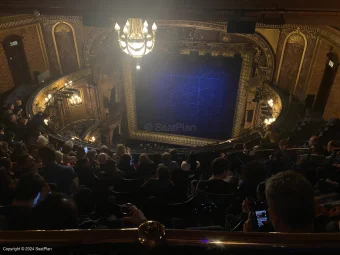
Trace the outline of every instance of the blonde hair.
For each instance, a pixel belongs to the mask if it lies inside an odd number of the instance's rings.
[[[121,156],[125,154],[127,154],[126,147],[122,144],[117,144],[116,149],[116,155],[120,157]]]
[[[62,164],[63,162],[63,153],[61,151],[57,151],[55,152],[56,156],[56,161],[58,164]]]
[[[38,135],[37,141],[37,143],[36,141],[38,147],[42,147],[47,146],[47,145],[49,142],[48,138],[44,137],[46,136],[41,135],[39,137]]]
[[[149,162],[149,158],[147,154],[146,153],[142,153],[139,157],[139,164],[144,163],[145,163]]]
[[[98,163],[102,165],[103,164],[105,164],[108,159],[108,155],[105,153],[100,153],[97,157]]]

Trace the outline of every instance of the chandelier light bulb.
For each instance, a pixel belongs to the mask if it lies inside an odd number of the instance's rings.
[[[49,99],[46,97],[45,100],[47,103]]]
[[[126,27],[129,27],[130,25],[129,20],[127,20],[126,25]]]
[[[116,31],[120,31],[120,27],[118,23],[115,24],[115,29]]]
[[[142,31],[144,35],[147,35],[148,33],[148,29],[145,25]]]
[[[124,26],[123,32],[124,34],[128,34],[128,30],[129,31],[127,27],[128,26]]]
[[[157,26],[156,23],[153,23],[152,27],[152,31],[156,31],[157,30]]]
[[[137,70],[140,70],[141,68],[140,64],[139,66],[138,64],[136,67]]]
[[[144,27],[148,27],[148,23],[145,19],[144,23]]]
[[[52,97],[52,95],[50,94],[48,94],[48,99],[51,99]]]

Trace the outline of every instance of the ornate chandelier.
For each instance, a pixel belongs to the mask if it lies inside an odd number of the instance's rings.
[[[130,18],[132,19],[127,20],[122,32],[117,22],[115,25],[115,29],[118,34],[118,40],[120,47],[122,51],[131,56],[135,58],[141,58],[151,52],[154,47],[155,43],[155,34],[157,30],[157,27],[155,23],[153,23],[152,28],[152,35],[149,31],[148,27],[148,23],[145,19],[144,24],[142,19],[134,18]]]

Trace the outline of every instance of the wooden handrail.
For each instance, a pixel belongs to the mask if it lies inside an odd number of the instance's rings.
[[[199,246],[216,245],[228,247],[233,247],[246,248],[250,247],[269,248],[333,248],[340,248],[340,234],[298,234],[276,233],[253,233],[231,232],[180,230],[166,230],[166,240],[168,245],[180,245]],[[52,231],[0,231],[0,245],[25,245],[29,244],[42,245],[48,245],[52,247],[56,247],[83,244],[132,243],[138,243],[138,229],[123,229],[121,230],[74,230]]]

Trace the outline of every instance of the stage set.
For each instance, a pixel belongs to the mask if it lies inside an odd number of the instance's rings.
[[[145,23],[141,20],[130,19],[128,26],[122,22],[122,33],[118,23],[109,28],[82,27],[85,35],[83,51],[85,69],[70,73],[72,63],[79,64],[79,46],[72,25],[66,21],[60,19],[55,23],[50,20],[54,44],[57,55],[58,70],[63,76],[58,80],[41,83],[39,89],[31,98],[32,108],[28,109],[33,115],[45,111],[49,112],[48,129],[67,138],[99,145],[103,144],[111,146],[129,139],[185,146],[199,146],[226,141],[246,134],[265,121],[272,122],[279,116],[282,108],[280,97],[269,85],[273,79],[274,57],[271,46],[258,32],[250,34],[228,33],[226,26],[222,24],[201,22],[156,21],[151,33],[143,38],[150,38],[150,42],[146,42],[148,52],[136,57],[124,53],[124,42],[126,27],[141,25],[140,29],[144,34]],[[59,47],[62,40],[70,42],[75,54],[73,57]],[[266,120],[260,112],[264,101],[267,105],[267,98],[271,112]],[[262,98],[256,100],[260,92]]]

